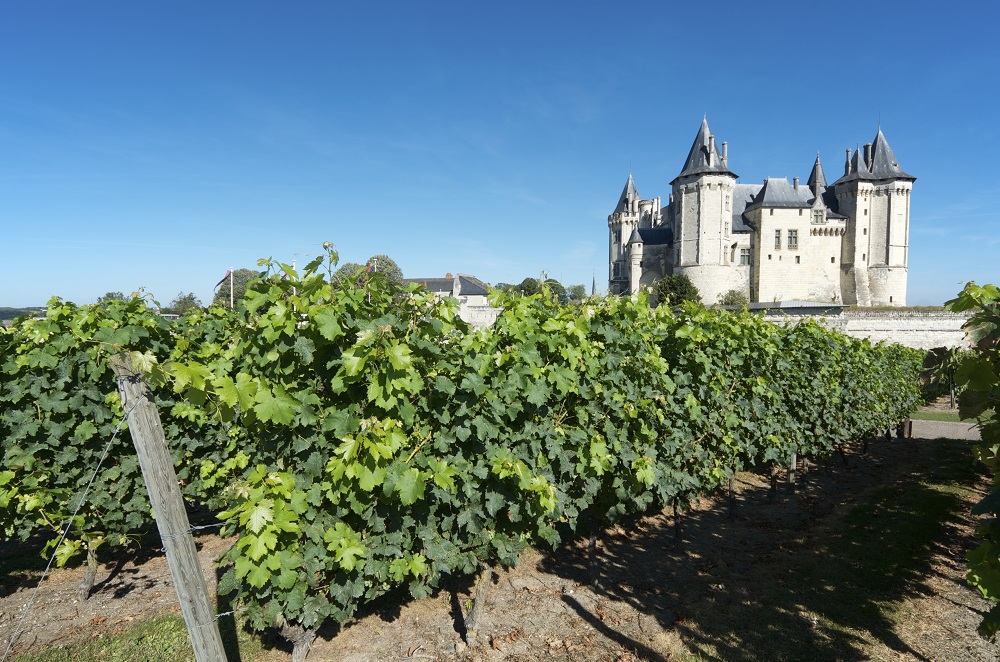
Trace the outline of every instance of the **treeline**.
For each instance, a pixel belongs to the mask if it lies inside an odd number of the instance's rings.
[[[14,308],[13,307],[0,307],[0,320],[13,320],[19,317],[27,315],[32,316],[44,314],[46,308],[40,307]]]
[[[4,441],[4,469],[0,474],[0,523],[7,537],[55,527],[69,511],[122,414],[107,356],[125,350],[149,373],[185,494],[218,511],[226,534],[237,536],[219,592],[236,594],[256,628],[279,627],[303,655],[321,622],[350,618],[360,604],[401,586],[417,597],[428,595],[446,575],[515,564],[526,545],[554,546],[629,517],[668,506],[684,509],[693,500],[726,484],[736,471],[750,467],[787,465],[796,457],[820,458],[904,420],[917,403],[922,353],[896,345],[872,345],[806,322],[785,329],[746,313],[732,314],[688,304],[678,311],[651,307],[645,295],[561,303],[553,295],[491,295],[504,311],[490,329],[473,330],[456,316],[456,308],[414,286],[400,299],[377,273],[358,286],[332,280],[338,258],[331,252],[299,271],[269,262],[269,277],[248,286],[242,309],[193,310],[177,321],[163,320],[137,299],[81,308],[53,300],[45,320],[25,322],[0,334],[0,436]],[[124,542],[147,518],[148,506],[130,443],[119,439],[74,522],[74,534],[58,552],[62,558],[109,541]]]

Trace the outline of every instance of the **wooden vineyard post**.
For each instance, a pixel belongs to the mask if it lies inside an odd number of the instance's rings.
[[[189,522],[159,416],[147,384],[133,367],[130,356],[124,353],[112,357],[111,364],[118,381],[118,389],[152,507],[195,656],[197,662],[215,662],[227,660],[214,611],[200,566]]]

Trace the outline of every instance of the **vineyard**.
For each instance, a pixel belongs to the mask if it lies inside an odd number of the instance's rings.
[[[401,587],[417,598],[429,595],[451,576],[478,575],[485,585],[493,568],[514,566],[528,547],[549,548],[589,537],[641,514],[671,508],[682,512],[703,495],[730,488],[735,472],[756,467],[790,468],[803,459],[823,459],[903,421],[917,404],[922,353],[895,345],[873,345],[806,323],[780,328],[748,313],[735,314],[691,305],[679,310],[651,306],[646,297],[594,299],[562,306],[545,293],[521,298],[493,295],[504,311],[491,328],[473,330],[456,316],[456,307],[415,287],[400,297],[376,273],[358,288],[331,281],[338,257],[332,251],[299,270],[265,260],[269,276],[249,287],[241,309],[194,311],[176,320],[164,320],[141,298],[81,307],[53,299],[44,318],[0,329],[0,435],[5,460],[0,475],[0,526],[6,539],[49,533],[59,562],[84,553],[92,569],[80,589],[83,598],[92,590],[99,545],[130,545],[148,525],[149,504],[128,434],[113,436],[123,415],[110,358],[126,353],[150,380],[185,498],[216,513],[224,535],[236,535],[218,591],[240,605],[254,629],[276,629],[295,644],[295,657],[303,658],[321,624],[351,620],[359,607]],[[77,502],[112,438],[114,442],[82,503]],[[57,532],[74,512],[70,534],[56,549]]]

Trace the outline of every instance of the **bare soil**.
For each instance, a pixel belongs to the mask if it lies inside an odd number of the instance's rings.
[[[781,486],[775,498],[768,498],[769,479],[762,474],[742,473],[737,480],[735,519],[730,516],[725,495],[703,500],[680,518],[680,538],[670,511],[605,531],[597,546],[598,586],[591,585],[586,540],[551,552],[529,551],[517,568],[496,573],[474,645],[465,644],[462,613],[468,610],[474,578],[458,579],[429,599],[414,601],[405,595],[386,595],[346,627],[323,627],[308,659],[380,662],[386,660],[517,660],[559,659],[615,661],[694,659],[782,659],[774,638],[816,637],[817,651],[838,651],[831,659],[979,661],[1000,659],[1000,646],[979,638],[975,628],[989,604],[964,582],[965,552],[975,546],[976,519],[966,509],[943,527],[917,579],[900,581],[895,622],[880,617],[880,612],[859,604],[859,613],[878,622],[825,627],[821,608],[792,599],[763,614],[754,597],[765,587],[781,586],[792,562],[823,549],[813,544],[838,528],[853,506],[865,503],[879,487],[905,480],[915,468],[933,462],[928,442],[917,439],[873,443],[865,455],[859,446],[847,454],[848,467],[839,458],[801,473],[797,491]],[[121,630],[137,619],[179,609],[163,554],[151,551],[104,565],[91,599],[81,604],[74,595],[84,568],[57,569],[44,581],[24,622],[14,651],[34,650]],[[13,573],[0,584],[0,642],[5,646],[40,576],[38,571]],[[203,570],[214,592],[216,573],[214,562],[233,541],[205,534],[198,538]],[[287,650],[273,649],[255,660],[287,660]],[[0,546],[0,557],[24,553],[8,543]],[[979,493],[967,496],[969,507],[986,491],[985,477]],[[760,636],[734,635],[759,629]]]

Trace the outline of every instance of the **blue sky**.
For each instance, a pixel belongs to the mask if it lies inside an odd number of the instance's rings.
[[[642,197],[669,196],[669,181],[678,174],[705,113],[718,141],[728,141],[730,167],[750,184],[769,176],[805,179],[818,151],[831,181],[843,173],[844,150],[872,140],[880,124],[903,169],[917,177],[912,198],[908,304],[934,306],[953,296],[965,281],[1000,282],[1000,165],[1000,49],[993,44],[1000,5],[979,2],[974,12],[930,2],[829,4],[508,2],[500,3],[50,2],[6,2],[0,10],[0,306],[43,305],[52,294],[82,305],[107,292],[144,288],[164,304],[186,291],[207,302],[227,267],[254,267],[261,256],[303,263],[333,240],[344,261],[362,262],[371,254],[390,254],[410,278],[466,272],[496,284],[547,273],[565,283],[607,286],[607,219],[631,170]]]

